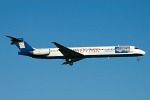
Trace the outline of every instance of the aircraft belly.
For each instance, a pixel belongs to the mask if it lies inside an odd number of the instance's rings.
[[[141,54],[137,54],[127,53],[129,54],[125,53],[120,54],[112,53],[114,54],[109,53],[111,54],[104,54],[92,55],[88,54],[90,55],[85,55],[85,58],[90,58],[103,57],[130,57],[139,56],[143,56]]]

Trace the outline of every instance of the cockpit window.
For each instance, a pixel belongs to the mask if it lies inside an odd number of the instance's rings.
[[[137,47],[135,47],[135,49],[140,49]]]

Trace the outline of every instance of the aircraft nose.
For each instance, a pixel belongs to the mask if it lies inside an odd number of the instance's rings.
[[[142,55],[145,55],[147,53],[144,51],[142,51]]]

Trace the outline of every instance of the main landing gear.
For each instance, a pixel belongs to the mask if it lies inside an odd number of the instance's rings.
[[[73,63],[72,59],[68,59],[66,60],[71,67],[73,64]]]
[[[139,55],[137,60],[140,61],[140,58]]]
[[[73,64],[73,63],[72,59],[66,59],[66,63],[65,61],[62,65],[69,64],[71,67]]]

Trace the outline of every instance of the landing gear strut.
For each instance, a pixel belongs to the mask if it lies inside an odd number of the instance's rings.
[[[140,58],[139,55],[137,60],[140,61]]]

